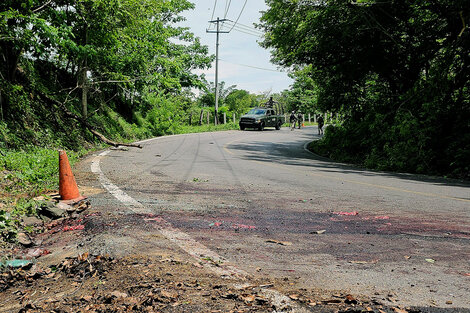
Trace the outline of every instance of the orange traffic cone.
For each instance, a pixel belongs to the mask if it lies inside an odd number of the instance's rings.
[[[62,200],[70,200],[75,201],[73,200],[79,201],[85,197],[80,197],[79,191],[73,174],[65,151],[61,150],[59,152],[59,193]]]
[[[304,123],[302,123],[302,127],[305,127]]]

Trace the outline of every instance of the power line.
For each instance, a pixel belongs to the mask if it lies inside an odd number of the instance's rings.
[[[211,19],[212,21],[214,16],[217,3],[217,0],[215,0],[215,1],[212,14]]]
[[[273,72],[284,73],[283,71],[270,69],[266,68],[263,68],[249,65],[237,63],[232,62],[220,59],[218,60],[220,61],[236,65],[245,67],[252,68],[260,70],[270,71]]]
[[[240,12],[240,13],[237,18],[234,25],[236,25],[243,12],[248,0],[245,0],[245,2]],[[230,28],[230,32],[232,30],[234,26],[233,26],[231,30]]]
[[[240,28],[237,26],[231,28],[232,30],[247,34],[257,37],[262,37],[263,35],[263,33],[259,33],[251,31],[241,28]],[[230,27],[230,25],[223,25],[226,27]]]
[[[231,30],[237,31],[248,35],[254,36],[259,38],[262,37],[263,34],[255,33],[247,31],[242,29],[238,29],[237,27],[233,28],[232,26]]]
[[[236,25],[240,27],[241,27],[255,31],[259,32],[263,32],[261,31],[256,28],[252,26],[246,25],[243,24],[238,22],[238,24],[237,22]],[[230,23],[234,24],[235,22],[229,19],[228,18],[227,22]]]
[[[264,34],[263,32],[258,30],[254,28],[251,28],[247,26],[243,25],[239,23],[236,24],[235,25],[233,21],[227,20],[226,23],[230,25],[227,26],[234,27],[235,27],[239,29],[247,31],[258,34],[261,36]]]
[[[226,7],[225,11],[224,18],[225,19],[227,15],[231,4],[231,0],[226,0]],[[228,6],[227,4],[228,2]]]
[[[232,21],[226,20],[222,26],[222,27],[229,28],[229,32],[230,30],[234,30],[248,34],[259,37],[261,37],[265,34],[263,32],[253,29],[243,27],[237,24],[234,24]],[[226,22],[227,24],[227,25],[225,24]]]

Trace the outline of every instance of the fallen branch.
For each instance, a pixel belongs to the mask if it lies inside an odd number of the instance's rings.
[[[459,37],[461,37],[466,28],[466,25],[465,20],[462,13],[464,12],[460,11],[459,13],[462,23],[463,27],[461,31],[458,36]]]
[[[33,13],[36,13],[42,10],[43,9],[53,1],[51,0],[48,1],[48,2],[37,8],[32,10]]]
[[[94,129],[94,127],[85,119],[79,116],[68,110],[66,106],[61,102],[50,97],[40,92],[38,93],[42,100],[52,104],[53,105],[59,107],[66,116],[75,120],[79,122],[83,126],[89,130],[93,135],[105,143],[112,146],[116,147],[121,146],[134,147],[142,149],[142,146],[138,144],[126,143],[119,143],[108,139],[103,135]]]

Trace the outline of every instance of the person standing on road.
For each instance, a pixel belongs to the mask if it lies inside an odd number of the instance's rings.
[[[303,117],[301,113],[299,112],[297,115],[298,127],[300,130],[301,126],[301,125],[303,121]]]
[[[318,135],[323,134],[323,132],[324,120],[322,115],[318,115],[317,121],[318,125]]]
[[[293,110],[290,116],[291,130],[291,131],[295,128],[296,118],[295,110],[294,112]]]

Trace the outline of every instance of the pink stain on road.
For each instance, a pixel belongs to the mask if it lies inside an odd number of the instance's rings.
[[[360,214],[356,211],[348,212],[339,211],[341,212],[334,212],[332,213],[336,215],[349,216],[354,216]]]
[[[239,224],[233,224],[232,227],[236,229],[256,229],[256,226],[249,225]]]
[[[63,231],[70,231],[79,230],[83,230],[85,226],[83,225],[77,225],[75,226],[65,226],[63,227]]]

